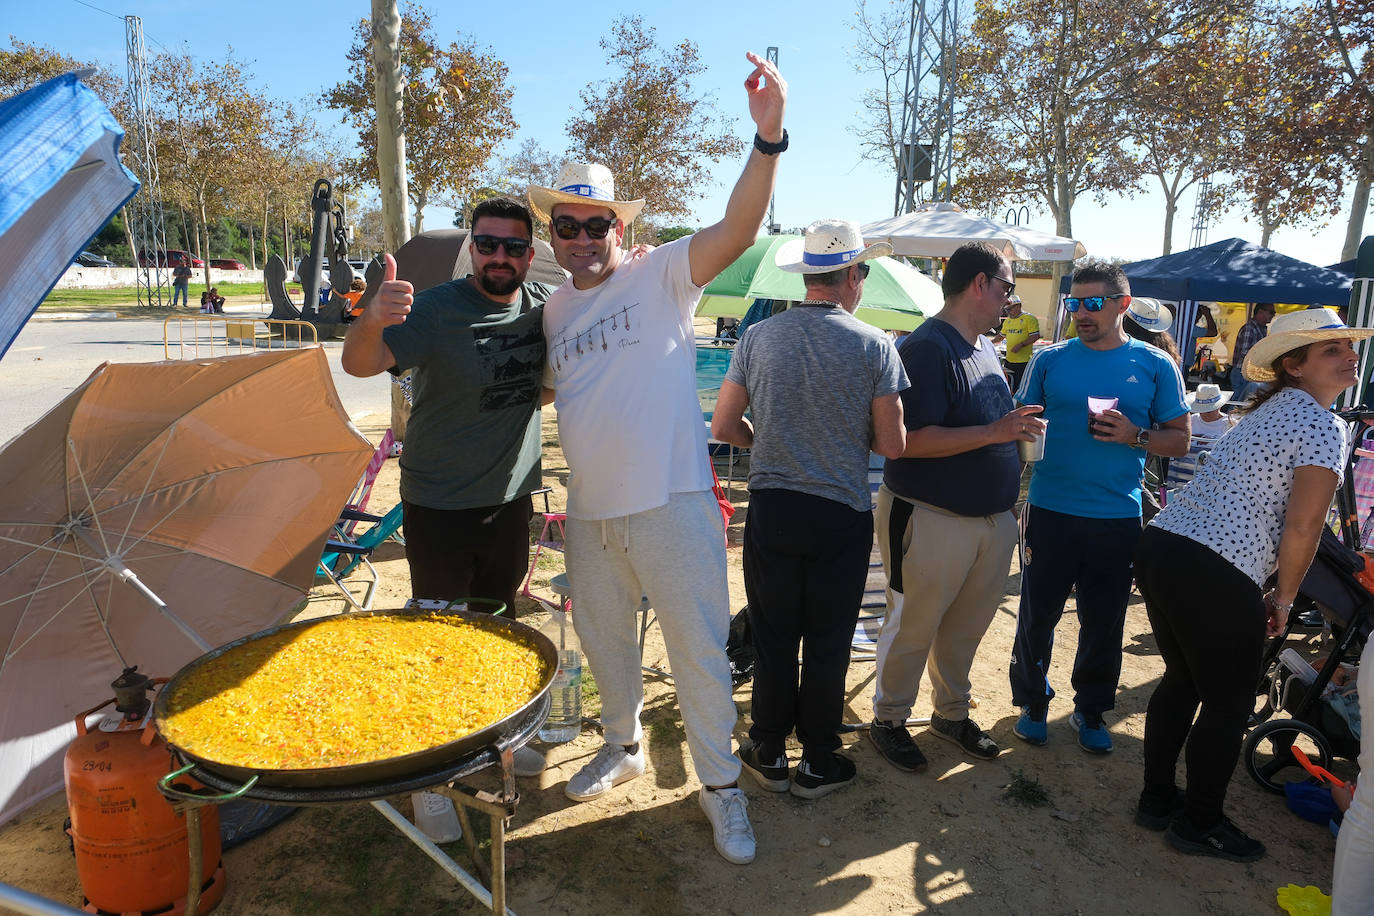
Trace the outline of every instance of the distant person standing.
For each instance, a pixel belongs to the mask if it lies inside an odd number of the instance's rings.
[[[1021,298],[1013,293],[1007,301],[1006,314],[1002,321],[1000,330],[993,340],[994,344],[1005,340],[1006,346],[1004,364],[1011,392],[1015,393],[1019,388],[1027,366],[1033,353],[1033,344],[1041,337],[1038,319],[1033,315],[1023,311]]]
[[[1238,401],[1245,401],[1259,385],[1245,378],[1243,371],[1245,359],[1251,348],[1266,336],[1267,326],[1274,317],[1276,310],[1272,303],[1259,303],[1254,306],[1252,316],[1237,334],[1231,360],[1230,378],[1234,399]]]
[[[189,306],[189,283],[192,276],[192,270],[190,264],[183,260],[176,265],[173,270],[173,292],[171,306],[175,308],[180,297],[181,306]]]
[[[753,685],[751,744],[740,748],[741,764],[767,790],[815,799],[854,780],[855,763],[838,754],[851,642],[861,605],[873,538],[873,519],[868,479],[870,449],[892,459],[903,453],[904,433],[899,392],[908,385],[898,354],[885,333],[853,318],[873,258],[892,253],[886,242],[865,246],[856,222],[823,219],[808,226],[803,238],[780,247],[775,261],[781,270],[801,274],[807,298],[786,312],[751,327],[736,348],[712,416],[713,437],[752,450],[749,478],[751,501],[744,536],[744,576],[750,624],[757,656]],[[803,747],[802,760],[790,782],[784,741],[794,732]],[[752,423],[743,413],[752,407]]]

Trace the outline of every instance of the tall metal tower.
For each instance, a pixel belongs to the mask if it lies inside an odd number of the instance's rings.
[[[952,148],[956,70],[956,32],[958,20],[958,0],[912,0],[901,127],[899,136],[898,173],[893,216],[909,212],[928,200],[949,200],[952,192]]]
[[[1192,223],[1191,248],[1201,247],[1207,243],[1207,237],[1210,220],[1215,204],[1210,175],[1210,173],[1203,176],[1198,185],[1195,207]]]
[[[140,305],[164,305],[171,301],[170,270],[154,253],[166,250],[164,221],[156,156],[155,127],[152,115],[146,61],[146,49],[140,16],[125,16],[130,121],[124,146],[140,184],[139,192],[126,208],[130,232],[136,248],[135,261],[137,296]]]

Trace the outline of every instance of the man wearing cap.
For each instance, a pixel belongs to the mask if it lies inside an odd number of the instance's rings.
[[[898,348],[912,385],[902,393],[907,439],[901,458],[886,462],[877,507],[878,542],[887,580],[887,610],[877,642],[876,685],[869,736],[881,755],[900,770],[921,771],[928,762],[906,728],[928,660],[933,693],[932,734],[954,743],[974,758],[996,758],[1001,748],[970,718],[970,669],[979,644],[1001,601],[1017,533],[1012,508],[1019,495],[1020,468],[1015,441],[1032,441],[1044,429],[1038,405],[1016,408],[991,343],[985,335],[1013,292],[1012,269],[1005,257],[989,244],[979,242],[962,245],[948,261],[942,281],[946,303],[938,316],[926,320]]]
[[[1245,359],[1252,347],[1266,336],[1267,326],[1274,318],[1276,309],[1273,303],[1258,303],[1254,307],[1251,317],[1236,335],[1234,350],[1231,356],[1231,367],[1230,378],[1234,398],[1238,401],[1247,401],[1259,385],[1245,378],[1243,371]]]
[[[1006,345],[1004,364],[1011,392],[1015,392],[1019,387],[1026,368],[1033,353],[1033,345],[1041,336],[1037,317],[1023,311],[1021,298],[1013,293],[1007,300],[1005,314],[999,331],[993,339],[994,344],[1005,341]],[[1006,275],[1012,276],[1009,270]]]
[[[1205,383],[1199,385],[1196,391],[1187,393],[1185,399],[1192,414],[1190,449],[1187,455],[1170,461],[1165,484],[1170,491],[1180,489],[1190,481],[1196,472],[1200,455],[1214,447],[1218,439],[1235,423],[1220,411],[1230,400],[1233,392],[1223,392],[1217,384]]]
[[[802,274],[807,299],[785,312],[750,327],[735,350],[712,416],[713,437],[751,450],[749,478],[750,506],[744,537],[744,571],[750,627],[757,658],[753,681],[751,743],[740,750],[743,766],[766,789],[816,799],[854,779],[855,763],[838,754],[850,646],[864,590],[874,532],[868,476],[870,449],[892,459],[901,454],[904,438],[899,391],[908,384],[896,351],[886,333],[853,318],[872,259],[892,252],[885,242],[865,247],[857,223],[825,219],[807,226],[804,238],[785,243],[775,256],[781,270]],[[784,742],[794,731],[804,750],[791,783]]]
[[[1102,715],[1113,708],[1120,674],[1124,618],[1133,578],[1132,557],[1141,533],[1141,481],[1147,453],[1176,458],[1188,452],[1190,423],[1179,366],[1165,353],[1128,335],[1122,325],[1131,300],[1129,282],[1120,267],[1090,260],[1075,270],[1065,308],[1077,320],[1078,338],[1044,348],[1031,363],[1016,399],[1023,404],[1041,404],[1048,424],[1044,458],[1034,465],[1025,519],[1021,598],[1010,675],[1014,703],[1023,709],[1013,733],[1031,744],[1042,745],[1048,741],[1047,712],[1055,694],[1048,679],[1054,631],[1075,588],[1080,628],[1072,681],[1075,691],[1072,722],[1082,749],[1095,754],[1109,754],[1113,744]],[[1116,407],[1100,409],[1103,401]]]
[[[645,594],[658,612],[693,763],[702,785],[698,801],[712,825],[716,850],[733,864],[752,862],[756,843],[738,781],[741,765],[730,746],[737,715],[725,647],[730,619],[724,529],[707,454],[706,431],[696,393],[693,315],[703,287],[753,243],[770,200],[779,154],[788,146],[783,124],[785,85],[771,63],[749,53],[753,70],[744,82],[756,130],[753,148],[721,222],[629,261],[619,243],[645,202],[616,200],[612,177],[604,166],[568,162],[553,188],[530,187],[531,207],[550,223],[554,255],[572,277],[549,298],[543,317],[548,353],[545,386],[554,389],[561,442],[569,467],[566,558],[574,603],[573,621],[599,686],[605,746],[564,788],[570,799],[588,801],[645,771],[641,723],[643,688],[634,616]]]

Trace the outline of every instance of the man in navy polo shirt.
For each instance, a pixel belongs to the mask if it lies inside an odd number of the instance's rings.
[[[1071,681],[1075,690],[1073,719],[1080,746],[1090,753],[1109,754],[1113,745],[1102,715],[1113,708],[1120,672],[1124,619],[1133,577],[1132,559],[1141,531],[1141,482],[1146,453],[1178,458],[1188,452],[1191,421],[1179,368],[1163,351],[1128,336],[1122,326],[1131,298],[1128,280],[1119,267],[1092,260],[1075,270],[1066,308],[1076,321],[1078,338],[1050,346],[1035,356],[1017,398],[1023,404],[1042,404],[1048,426],[1044,458],[1035,465],[1030,486],[1023,541],[1022,590],[1010,671],[1014,703],[1023,709],[1013,733],[1038,746],[1048,741],[1047,712],[1054,693],[1048,678],[1054,632],[1074,587],[1081,630]],[[1117,406],[1093,414],[1090,426],[1089,399]]]

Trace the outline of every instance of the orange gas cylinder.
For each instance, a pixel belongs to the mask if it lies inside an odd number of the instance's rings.
[[[183,914],[188,890],[189,863],[186,818],[176,812],[158,789],[158,780],[172,771],[169,751],[153,728],[146,693],[156,683],[130,668],[113,684],[117,696],[75,717],[78,735],[65,754],[65,782],[78,875],[89,912],[121,914],[158,913]],[[210,912],[222,898],[225,888],[217,809],[212,805],[199,809],[202,844],[202,887],[196,913]],[[117,707],[89,731],[86,717],[113,701]]]

